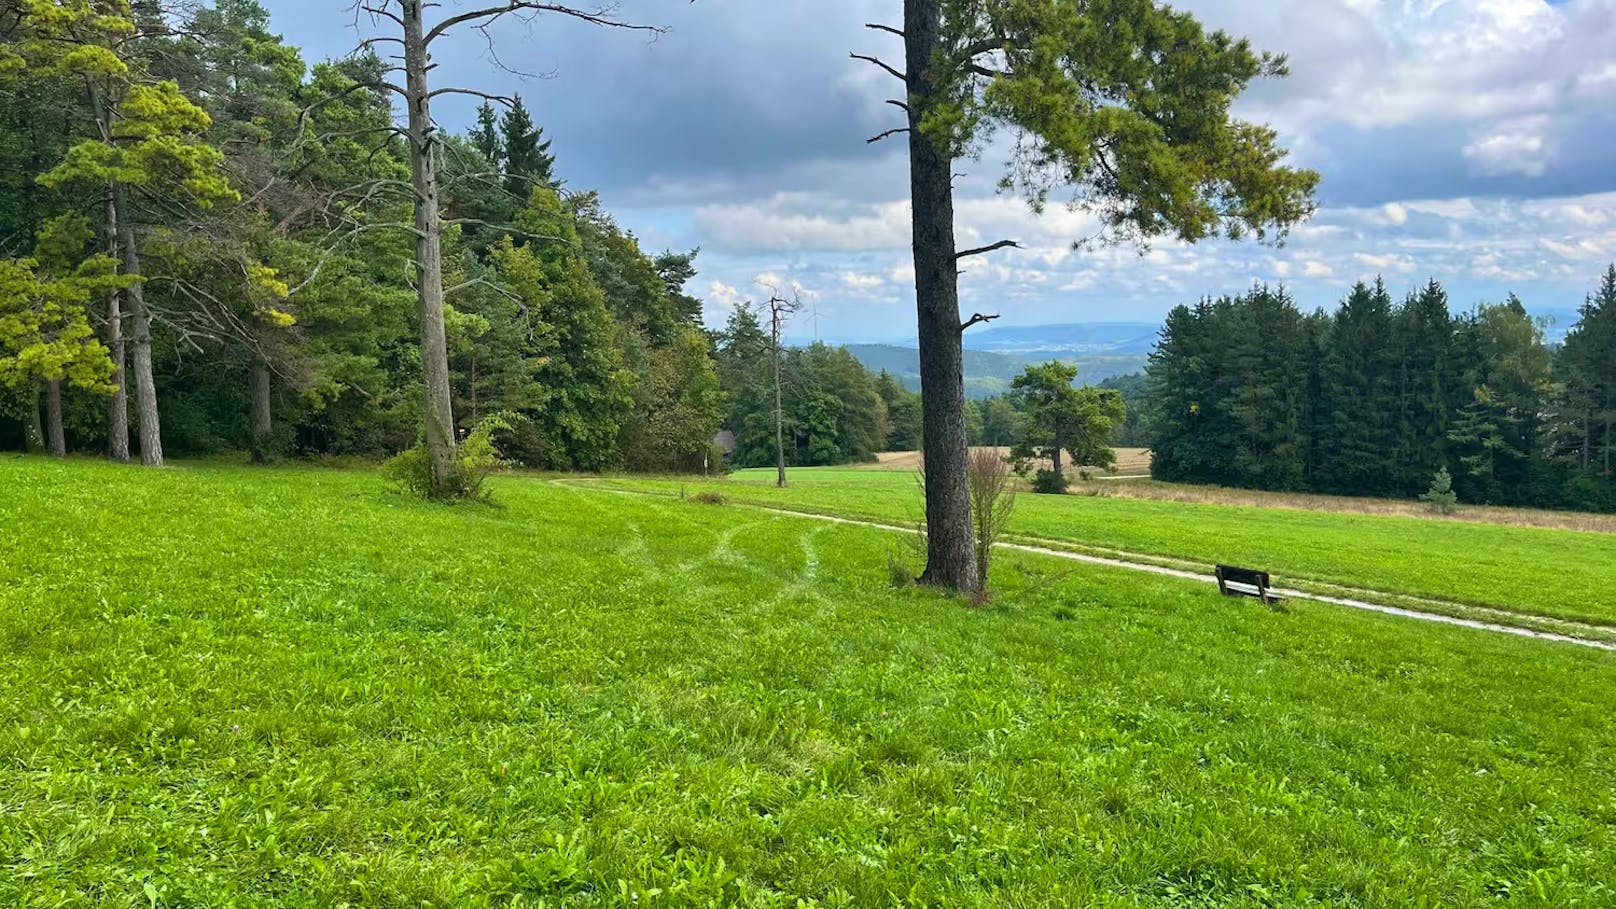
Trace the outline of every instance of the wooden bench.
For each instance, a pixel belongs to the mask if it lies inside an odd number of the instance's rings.
[[[1216,575],[1220,591],[1224,596],[1244,596],[1258,599],[1266,605],[1276,605],[1284,602],[1285,598],[1273,594],[1270,576],[1267,572],[1219,564],[1216,568]]]

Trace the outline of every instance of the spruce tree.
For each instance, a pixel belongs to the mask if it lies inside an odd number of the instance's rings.
[[[536,186],[552,187],[556,185],[553,170],[555,159],[549,151],[551,142],[543,138],[542,129],[536,127],[520,96],[516,96],[513,103],[505,113],[500,124],[506,189],[509,193],[523,199],[527,198]]]
[[[498,117],[491,103],[485,102],[478,108],[477,123],[470,135],[473,146],[496,168],[502,166],[504,159],[504,148],[499,129]]]
[[[1387,495],[1396,488],[1392,464],[1398,441],[1398,404],[1395,395],[1398,360],[1388,341],[1392,334],[1392,302],[1383,282],[1378,279],[1372,287],[1359,282],[1336,311],[1325,353],[1320,408],[1318,450],[1318,486],[1329,491],[1349,495]]]
[[[1397,385],[1398,405],[1398,442],[1395,469],[1402,495],[1412,494],[1424,488],[1435,470],[1448,464],[1447,437],[1450,416],[1462,399],[1456,396],[1457,381],[1453,368],[1454,336],[1448,298],[1440,284],[1433,279],[1420,291],[1409,296],[1393,320],[1393,332],[1399,356]]]

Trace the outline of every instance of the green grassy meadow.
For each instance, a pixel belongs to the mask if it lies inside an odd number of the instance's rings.
[[[1302,579],[1491,607],[1600,625],[1616,625],[1616,535],[1440,520],[1120,498],[1020,495],[1010,533],[1021,536],[1211,564],[1223,562],[1271,570],[1280,582]],[[732,500],[914,526],[923,510],[915,476],[905,471],[838,468],[792,469],[788,489],[777,489],[773,470],[748,470],[714,482],[628,478],[611,481],[617,487],[662,491],[718,489]]]
[[[1325,607],[1278,614],[1190,582],[1007,552],[996,565],[997,599],[984,609],[888,583],[890,532],[521,477],[496,481],[498,507],[425,505],[392,491],[373,472],[193,465],[160,471],[6,457],[0,467],[0,904],[9,907],[1067,906],[1190,907],[1616,906],[1616,658],[1611,653]],[[1261,550],[1237,520],[1206,512],[1208,539],[1227,533],[1250,554],[1354,571],[1388,550],[1342,548],[1361,531],[1285,516]],[[1068,524],[1024,498],[1024,521],[1099,543],[1190,545],[1190,520],[1146,522],[1109,509],[1153,503],[1076,499]],[[790,495],[883,518],[904,494],[850,472],[846,491],[802,472]],[[1530,547],[1531,534],[1469,537],[1470,527],[1433,523],[1418,545],[1486,561],[1493,545]],[[1554,547],[1565,598],[1609,573],[1609,542]],[[1423,559],[1385,576],[1462,593],[1467,573]]]

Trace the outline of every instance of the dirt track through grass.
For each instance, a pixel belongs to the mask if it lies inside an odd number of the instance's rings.
[[[1609,629],[1566,622],[1554,623],[1578,633],[1563,633],[1524,623],[1538,617],[1513,614],[1500,610],[1482,611],[1517,623],[1493,622],[1465,617],[1464,613],[1478,611],[1476,607],[1437,600],[1424,599],[1425,609],[1390,605],[1383,601],[1391,595],[1378,591],[1345,587],[1339,589],[1358,596],[1340,596],[1280,586],[1274,593],[1291,600],[1307,600],[1392,616],[1575,645],[1616,652],[1616,639],[1602,637]],[[1007,541],[996,544],[1002,549],[1182,579],[1200,583],[1217,583],[1216,578],[1200,572],[1171,567],[1146,561],[1147,555],[1119,552],[1116,557],[1099,556],[1046,546]],[[742,503],[742,507],[795,517],[910,534],[913,529],[884,523],[747,503]],[[610,491],[633,495],[667,496],[662,492],[611,489]],[[593,485],[589,480],[557,480],[561,484]],[[725,537],[756,524],[741,524],[726,533]],[[1377,603],[1363,597],[1383,600]]]

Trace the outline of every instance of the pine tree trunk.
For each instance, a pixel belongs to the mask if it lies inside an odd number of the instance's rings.
[[[1058,446],[1053,449],[1052,462],[1053,470],[1057,477],[1062,474],[1062,449]]]
[[[445,324],[438,181],[436,170],[437,127],[432,123],[428,82],[429,57],[423,22],[425,0],[402,0],[407,100],[411,143],[412,181],[415,192],[415,226],[417,233],[418,298],[425,397],[426,439],[431,458],[435,495],[447,495],[455,442]]]
[[[152,358],[152,315],[146,306],[143,287],[137,281],[126,290],[130,306],[130,356],[135,388],[135,400],[142,464],[151,467],[162,467],[164,460]],[[126,186],[117,183],[114,188],[117,226],[124,274],[138,278],[141,274],[141,263],[130,208],[130,196]]]
[[[46,405],[46,432],[48,453],[60,459],[66,457],[66,448],[60,380],[49,380],[46,385],[45,393]]]
[[[24,425],[25,439],[25,450],[30,454],[39,454],[45,452],[44,430],[40,410],[39,390],[34,388],[27,403],[27,413]]]
[[[128,415],[128,396],[126,386],[126,355],[123,331],[122,296],[120,291],[114,289],[109,295],[107,303],[107,346],[115,368],[111,380],[115,390],[107,402],[108,457],[115,462],[128,463],[130,458]],[[112,190],[109,185],[106,203],[107,241],[110,254],[117,258],[119,249],[117,226],[117,211]]]
[[[935,87],[931,65],[940,48],[941,0],[905,0],[904,24],[910,103],[909,146],[922,405],[928,559],[921,582],[946,589],[971,593],[980,592],[969,498],[967,429],[963,374],[962,333],[958,302],[958,272],[950,158],[919,127]]]
[[[269,460],[267,451],[272,427],[271,402],[271,377],[268,364],[261,359],[256,359],[250,369],[249,378],[251,405],[250,421],[251,451],[252,463],[263,464]]]

